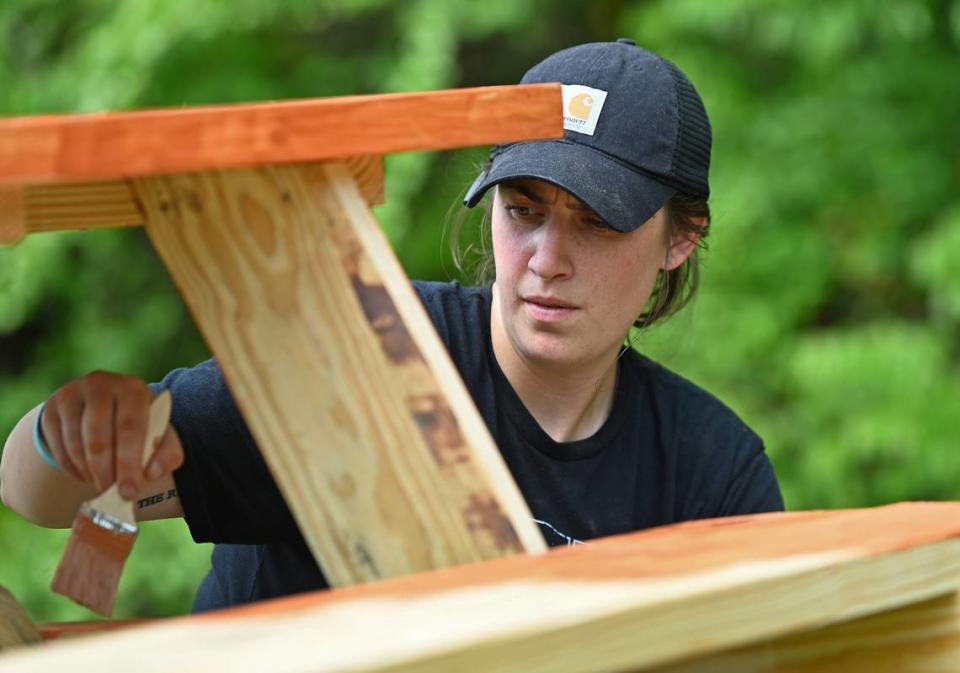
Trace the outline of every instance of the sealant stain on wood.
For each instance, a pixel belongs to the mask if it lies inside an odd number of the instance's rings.
[[[387,357],[395,364],[405,364],[424,360],[406,328],[392,300],[385,287],[379,283],[367,284],[356,272],[350,275],[352,286],[367,320],[376,334]]]
[[[406,403],[427,445],[430,449],[436,462],[441,468],[470,462],[470,457],[457,421],[445,399],[438,394],[408,396]]]
[[[374,274],[372,280],[366,280],[364,276],[369,264],[362,246],[355,236],[349,236],[337,241],[343,252],[341,260],[368,324],[372,327],[380,342],[382,348],[390,361],[399,365],[421,362],[425,364],[423,357],[408,331],[391,297],[384,286],[380,277]]]
[[[502,551],[518,553],[523,551],[523,546],[509,518],[505,515],[497,502],[488,493],[471,493],[469,504],[463,509],[463,514],[468,527],[471,531],[486,532],[491,536],[497,548]]]

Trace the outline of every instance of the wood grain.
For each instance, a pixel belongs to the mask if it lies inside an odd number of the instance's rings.
[[[540,533],[421,304],[348,171],[336,163],[306,167],[277,167],[149,178],[134,181],[147,217],[147,230],[221,366],[233,394],[306,539],[329,580],[339,586],[546,548]]]
[[[136,657],[140,672],[205,671],[308,673],[323,671],[406,672],[580,673],[646,670],[804,632],[828,653],[835,633],[823,627],[853,620],[928,601],[955,591],[960,581],[960,503],[910,503],[876,509],[766,515],[675,526],[596,541],[535,556],[518,556],[391,580],[261,603],[243,608],[173,620],[154,627],[106,635],[94,641],[66,643],[55,651],[13,654],[0,660],[3,673],[30,673],[54,670],[120,672]],[[935,601],[909,615],[889,613],[877,643],[901,644],[901,657],[909,653],[911,634],[898,639],[895,621],[928,619],[927,637],[955,637],[950,605]],[[936,641],[919,635],[917,645],[936,647]]]
[[[74,115],[55,115],[0,119],[0,184],[28,184],[46,182],[87,181],[224,168],[315,161],[359,155],[380,155],[398,151],[442,149],[532,139],[563,137],[560,84],[535,84],[457,89],[414,93],[340,97],[277,102]]]
[[[0,244],[18,241],[27,233],[27,228],[25,212],[25,188],[18,187],[0,186]]]
[[[27,612],[17,601],[10,591],[0,585],[0,652],[19,646],[40,642],[41,638],[39,631]]]
[[[655,669],[658,673],[951,673],[960,670],[960,600],[956,592],[934,599],[811,631],[741,648],[678,665]]]
[[[0,244],[16,242],[27,233],[108,227],[125,227],[142,226],[146,218],[127,180],[114,180],[105,182],[45,184],[0,187]],[[383,161],[381,156],[358,156],[346,158],[342,161],[356,181],[365,201],[370,205],[384,203]]]

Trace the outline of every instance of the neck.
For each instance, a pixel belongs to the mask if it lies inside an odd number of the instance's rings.
[[[612,408],[616,383],[617,351],[611,352],[596,360],[566,364],[538,361],[523,356],[512,344],[501,319],[495,286],[490,318],[494,354],[503,372],[525,406],[541,427],[554,441],[565,442],[574,441],[592,436],[606,421]]]

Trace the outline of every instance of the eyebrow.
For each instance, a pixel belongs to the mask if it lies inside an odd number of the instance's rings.
[[[517,192],[534,202],[540,204],[548,204],[545,198],[530,186],[519,183],[508,183],[502,185],[505,189]],[[568,206],[572,209],[582,211],[593,214],[597,214],[594,210],[574,197],[575,204]]]

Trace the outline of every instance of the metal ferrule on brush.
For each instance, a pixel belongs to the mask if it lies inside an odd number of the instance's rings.
[[[81,511],[97,526],[111,532],[119,534],[136,534],[139,528],[134,524],[117,518],[94,508],[85,503],[81,507]]]

